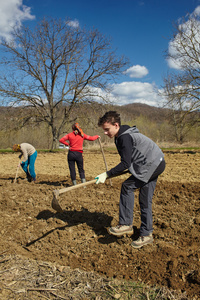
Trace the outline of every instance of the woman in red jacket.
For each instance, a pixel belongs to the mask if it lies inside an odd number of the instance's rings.
[[[91,136],[84,134],[78,123],[76,123],[72,125],[72,132],[66,135],[59,140],[59,142],[67,146],[69,146],[68,158],[68,162],[70,173],[71,178],[73,185],[76,185],[76,177],[75,162],[77,165],[78,169],[80,178],[82,183],[86,182],[85,176],[85,172],[83,166],[83,154],[82,156],[83,150],[83,141],[86,140],[93,141],[99,138],[100,137],[99,135]],[[65,141],[67,141],[68,139],[69,143]]]

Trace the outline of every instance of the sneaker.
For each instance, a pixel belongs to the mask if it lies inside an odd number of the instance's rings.
[[[30,182],[32,181],[32,178],[29,172],[27,172],[26,175],[27,181]]]
[[[125,234],[132,235],[133,233],[133,226],[131,225],[118,225],[115,227],[108,228],[110,229],[108,230],[110,234],[117,236],[121,236]]]
[[[153,243],[153,237],[151,233],[150,235],[146,236],[140,236],[137,240],[133,241],[131,245],[135,248],[140,248],[144,246],[145,245]]]
[[[81,181],[82,183],[86,183],[86,179],[84,178],[82,178]],[[83,186],[83,188],[86,188],[86,186]]]

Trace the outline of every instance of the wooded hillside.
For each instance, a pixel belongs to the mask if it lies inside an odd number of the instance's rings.
[[[102,129],[97,126],[98,120],[107,110],[114,110],[120,112],[122,123],[131,126],[136,125],[141,132],[157,142],[175,142],[175,135],[173,125],[170,120],[170,110],[137,103],[122,106],[106,105],[94,103],[90,104],[80,104],[72,111],[70,122],[66,125],[65,129],[60,137],[71,131],[71,125],[75,122],[79,122],[84,132],[90,135],[100,134],[103,142],[111,142],[103,133]],[[26,108],[14,107],[10,108],[6,107],[0,107],[0,148],[2,149],[11,148],[14,143],[18,143],[27,142],[32,144],[39,149],[50,149],[52,140],[50,128],[48,128],[46,124],[37,122],[37,117],[27,117],[31,112],[31,108]],[[196,144],[200,144],[200,128],[198,124],[186,134],[184,142]]]

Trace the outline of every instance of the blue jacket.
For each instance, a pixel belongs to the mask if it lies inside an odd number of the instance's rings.
[[[122,125],[119,130],[118,135],[115,139],[115,143],[119,154],[121,157],[121,162],[116,166],[107,172],[109,177],[117,175],[128,169],[131,174],[138,179],[144,182],[148,182],[150,178],[160,163],[164,159],[164,155],[160,148],[151,139],[140,133],[138,129],[134,126],[130,127],[127,125]]]

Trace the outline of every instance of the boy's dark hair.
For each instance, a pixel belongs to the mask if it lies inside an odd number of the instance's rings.
[[[119,114],[115,111],[109,111],[105,113],[104,116],[103,115],[100,119],[99,117],[98,125],[99,127],[103,125],[103,124],[107,122],[112,124],[113,126],[116,123],[120,124],[118,125],[121,126],[121,123],[120,114]]]

